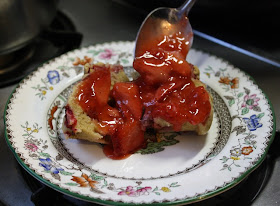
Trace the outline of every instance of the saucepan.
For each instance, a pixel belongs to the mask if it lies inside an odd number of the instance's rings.
[[[25,46],[31,41],[45,28],[50,24],[56,15],[58,0],[0,0],[0,55],[6,54],[19,49]]]

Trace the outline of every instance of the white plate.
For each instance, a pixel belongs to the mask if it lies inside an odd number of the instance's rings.
[[[66,194],[88,201],[97,202],[103,204],[150,204],[154,203],[169,204],[185,204],[211,197],[224,191],[240,182],[262,162],[273,139],[275,131],[273,114],[268,100],[252,79],[239,69],[217,57],[192,49],[188,55],[188,61],[200,68],[201,80],[206,84],[214,99],[214,119],[210,130],[206,136],[198,136],[192,133],[166,133],[161,135],[161,141],[149,144],[148,148],[144,149],[124,160],[113,160],[106,158],[100,145],[83,141],[67,140],[61,132],[64,112],[63,108],[65,104],[72,85],[82,77],[84,67],[72,65],[76,57],[88,56],[96,62],[121,63],[129,73],[133,60],[134,42],[113,42],[84,48],[67,53],[45,64],[22,81],[13,92],[7,104],[5,115],[6,139],[16,158],[23,167],[35,177],[52,188]]]

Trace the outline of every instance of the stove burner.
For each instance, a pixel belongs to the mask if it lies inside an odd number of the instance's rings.
[[[34,53],[34,49],[35,49],[33,44],[31,44],[17,51],[7,54],[0,56],[0,75],[2,75],[11,72],[17,68],[18,68],[28,61],[29,60],[30,60]]]
[[[82,39],[82,35],[76,31],[74,24],[72,22],[67,16],[60,12],[58,12],[56,17],[49,27],[45,30],[27,46],[21,49],[11,53],[0,56],[0,88],[17,82],[35,69],[41,64],[49,60],[66,52],[74,49],[79,47]]]

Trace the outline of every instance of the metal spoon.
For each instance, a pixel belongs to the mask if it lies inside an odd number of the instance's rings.
[[[154,10],[148,15],[142,24],[139,30],[136,38],[135,57],[140,56],[143,51],[143,45],[149,44],[153,39],[159,38],[159,40],[163,36],[171,35],[176,33],[180,31],[187,40],[186,42],[187,46],[186,50],[188,51],[191,47],[193,38],[193,34],[191,26],[187,17],[188,13],[194,4],[196,0],[187,0],[183,5],[177,8],[171,8],[161,7]]]

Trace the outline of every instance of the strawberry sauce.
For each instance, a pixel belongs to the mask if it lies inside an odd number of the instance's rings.
[[[209,115],[211,110],[208,94],[203,86],[196,86],[192,79],[194,77],[193,72],[194,67],[185,60],[189,49],[189,40],[185,38],[179,31],[173,35],[164,36],[159,40],[153,40],[142,45],[137,52],[133,65],[135,69],[141,76],[133,82],[120,82],[116,83],[110,92],[111,85],[110,72],[108,68],[104,67],[98,67],[83,80],[78,89],[77,96],[79,104],[90,117],[98,122],[99,132],[104,136],[110,136],[110,144],[104,146],[104,152],[110,159],[122,159],[142,148],[146,146],[146,141],[144,137],[144,133],[147,128],[160,128],[152,121],[156,118],[160,118],[172,124],[174,131],[180,131],[185,122],[195,125],[205,122]]]
[[[172,35],[163,36],[161,41],[155,40],[146,41],[137,51],[133,66],[140,74],[140,78],[135,81],[139,88],[145,110],[144,116],[143,120],[149,120],[157,118],[163,119],[173,125],[173,130],[178,131],[182,130],[182,125],[186,122],[196,125],[200,123],[204,123],[210,114],[211,108],[208,94],[203,86],[196,86],[191,78],[195,78],[193,72],[193,65],[190,64],[185,60],[189,49],[189,39],[185,39],[181,32],[178,32]],[[149,122],[144,124],[154,128],[160,127],[157,125],[149,125]]]
[[[111,78],[109,69],[105,67],[96,67],[94,72],[90,73],[89,75],[85,77],[81,84],[79,85],[77,95],[77,99],[84,112],[86,112],[88,116],[98,121],[98,131],[103,135],[110,135],[114,134],[117,126],[121,120],[121,115],[119,110],[108,105],[110,90],[111,82]]]

